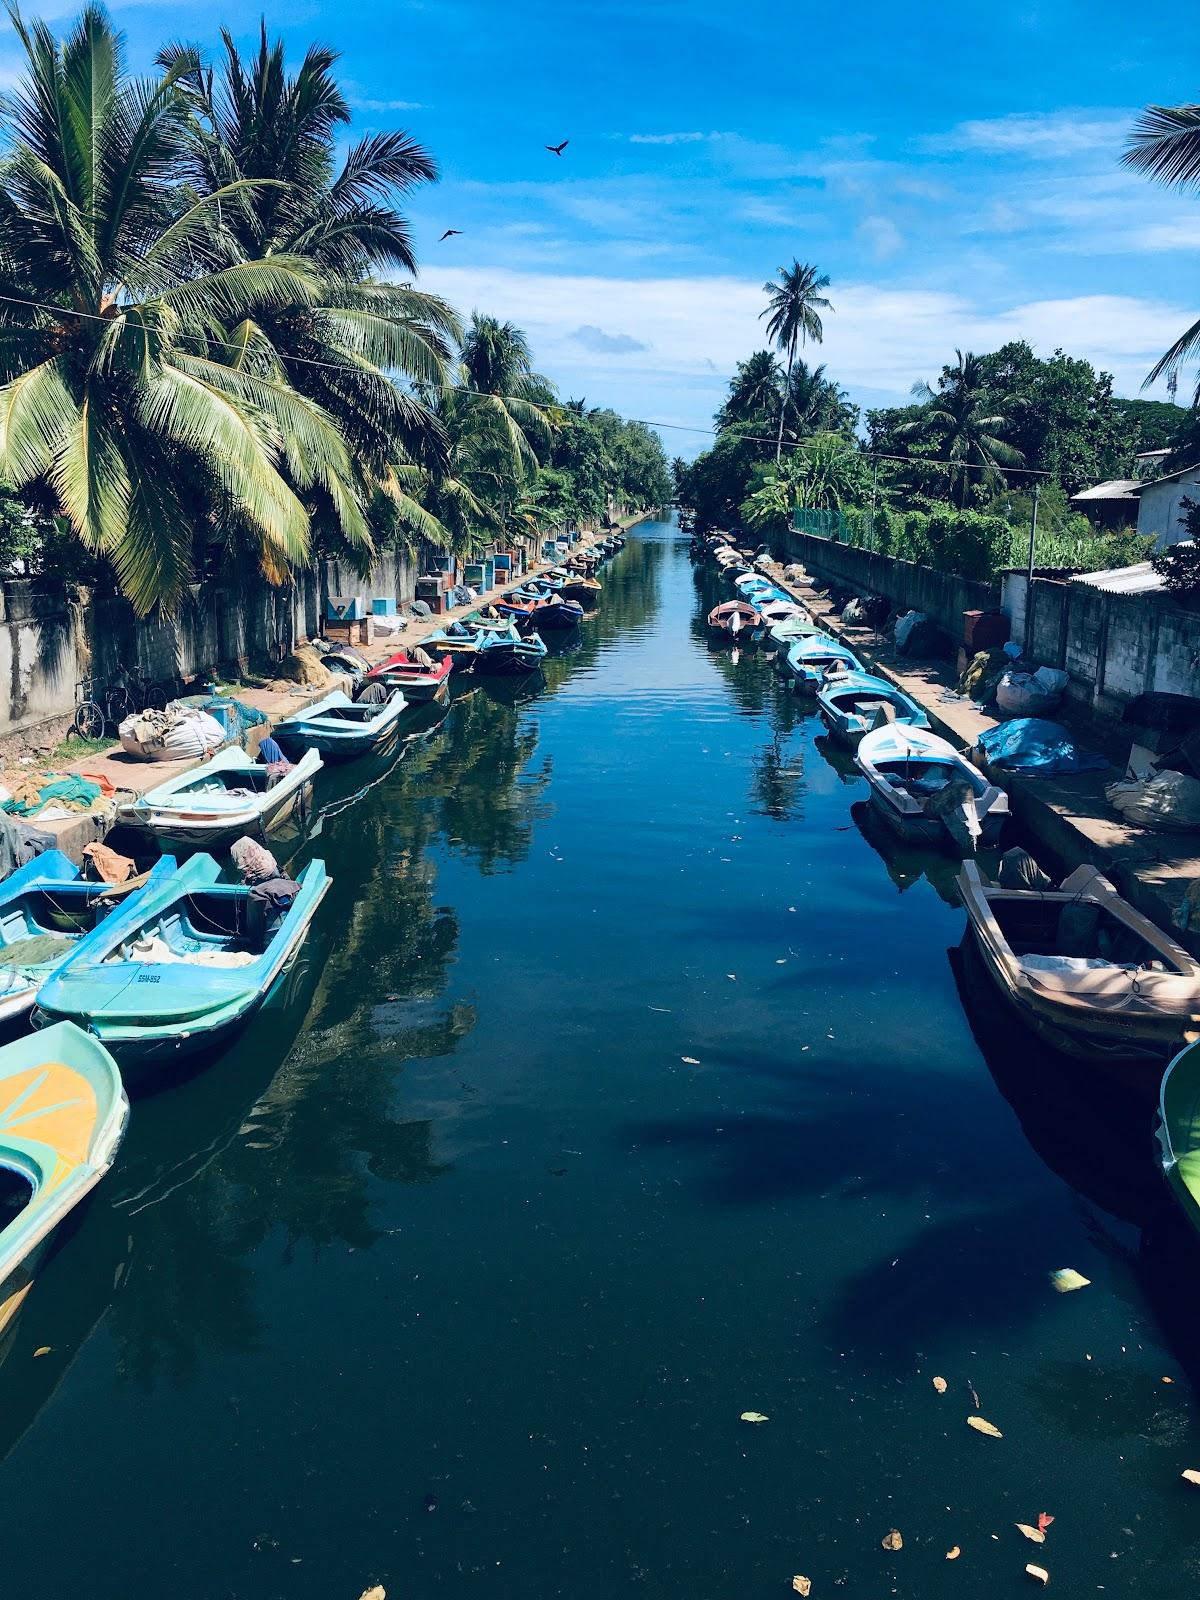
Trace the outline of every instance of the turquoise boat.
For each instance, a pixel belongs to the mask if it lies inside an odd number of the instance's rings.
[[[797,639],[814,635],[823,632],[820,626],[806,613],[802,611],[799,615],[790,616],[772,625],[768,631],[768,640],[780,651],[785,653]]]
[[[53,1231],[109,1170],[122,1140],[128,1117],[128,1103],[116,1063],[99,1041],[71,1023],[62,1023],[18,1040],[0,1049],[0,1168],[7,1180],[2,1187],[3,1215],[20,1206],[0,1230],[0,1334],[11,1324],[32,1282],[32,1273]]]
[[[0,884],[0,1023],[7,1023],[30,1011],[43,983],[68,957],[83,947],[115,909],[127,909],[141,902],[147,893],[170,877],[178,865],[172,856],[161,857],[145,877],[130,885],[112,885],[83,879],[80,868],[59,850],[50,850],[23,865]]]
[[[395,736],[400,717],[408,705],[402,691],[396,688],[382,704],[356,703],[342,691],[336,691],[278,723],[272,734],[285,752],[299,754],[311,750],[317,751],[324,760],[332,762],[354,759],[380,750]]]
[[[794,639],[787,652],[784,669],[793,677],[795,688],[814,693],[820,688],[830,673],[864,673],[865,669],[854,654],[845,646],[828,635],[817,633]]]
[[[304,820],[315,774],[324,764],[317,750],[309,749],[289,773],[274,777],[267,765],[253,760],[244,750],[234,747],[220,751],[204,764],[167,780],[120,809],[121,821],[152,833],[163,849],[223,849],[244,834],[261,839],[293,819]]]
[[[1158,1133],[1164,1173],[1171,1189],[1193,1228],[1200,1232],[1200,1043],[1191,1043],[1171,1061],[1163,1077],[1160,1094],[1160,1119]]]
[[[136,905],[113,915],[97,931],[98,937],[67,959],[41,988],[38,1017],[82,1022],[124,1062],[180,1057],[220,1043],[262,1005],[297,953],[331,881],[321,860],[313,860],[299,876],[299,892],[274,929],[258,930],[250,886],[219,881],[219,864],[208,855],[196,855]]]
[[[818,709],[831,732],[852,746],[874,727],[888,721],[925,730],[930,727],[927,715],[913,699],[888,681],[865,672],[851,672],[826,681],[817,694]]]

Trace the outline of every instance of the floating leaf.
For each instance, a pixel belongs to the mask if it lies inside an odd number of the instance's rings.
[[[946,1552],[945,1560],[950,1561],[958,1559],[961,1554],[960,1547],[956,1545]]]
[[[755,1424],[766,1423],[769,1419],[768,1415],[755,1411],[746,1411],[740,1414],[740,1421]]]
[[[44,1356],[52,1352],[52,1347],[48,1346],[43,1346],[37,1348],[34,1352],[34,1357],[36,1358]]]
[[[1172,1385],[1174,1380],[1171,1377],[1167,1376],[1162,1376],[1161,1382],[1165,1385]]]
[[[1045,1542],[1045,1532],[1039,1528],[1023,1523],[1014,1524],[1025,1537],[1033,1542],[1041,1544]]]
[[[1191,1483],[1200,1486],[1200,1471],[1192,1469],[1183,1470],[1182,1478]]]
[[[1001,1431],[982,1417],[971,1415],[966,1420],[969,1427],[990,1437],[1003,1438]]]
[[[889,1551],[898,1551],[903,1548],[903,1539],[901,1534],[898,1530],[892,1529],[884,1536],[881,1542],[882,1548]]]
[[[1055,1291],[1061,1293],[1068,1293],[1090,1285],[1090,1280],[1073,1269],[1067,1268],[1058,1270],[1050,1274],[1050,1282]]]
[[[385,1600],[385,1588],[381,1585],[376,1585],[363,1592],[359,1600]]]
[[[1037,1521],[1038,1530],[1044,1533],[1055,1520],[1053,1515],[1043,1512],[1039,1514]]]
[[[792,1580],[792,1587],[795,1592],[804,1597],[808,1597],[811,1592],[811,1581],[808,1577],[801,1575],[795,1575]]]
[[[1027,1564],[1025,1571],[1027,1575],[1039,1582],[1044,1586],[1049,1583],[1049,1573],[1043,1568],[1034,1564]]]
[[[938,1394],[942,1394],[946,1393],[948,1388],[947,1381],[942,1377],[938,1376],[934,1376],[932,1380],[932,1384]]]
[[[699,1059],[688,1056],[685,1056],[680,1059],[684,1064],[695,1065],[699,1065]]]

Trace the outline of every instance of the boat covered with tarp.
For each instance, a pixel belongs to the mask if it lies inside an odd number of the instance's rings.
[[[117,908],[127,909],[172,875],[178,865],[172,855],[161,856],[146,873],[115,884],[85,878],[79,866],[55,848],[35,857],[0,883],[0,1024],[28,1013],[46,979],[91,937]]]
[[[83,1028],[67,1022],[43,1029],[0,1048],[0,1171],[3,1175],[0,1236],[0,1332],[10,1325],[32,1284],[32,1274],[53,1232],[109,1171],[123,1138],[128,1118],[128,1103],[117,1064],[98,1039]]]
[[[902,839],[929,841],[967,856],[996,841],[1009,814],[1008,797],[946,741],[927,729],[891,724],[867,733],[859,743],[854,761],[868,782],[870,803],[881,820]]]
[[[782,665],[797,687],[808,692],[816,692],[830,675],[838,673],[865,673],[862,664],[848,647],[829,635],[818,632],[802,635],[791,642]]]
[[[1200,963],[1127,902],[1094,866],[1082,865],[1054,888],[1023,850],[1006,854],[997,884],[986,879],[975,862],[964,862],[957,882],[974,938],[989,976],[1025,1021],[1054,1047],[1092,1062],[1118,1061],[1143,1064],[1146,1086],[1157,1090],[1161,1064],[1200,1028]],[[1011,857],[1032,867],[1032,882],[1026,883],[1010,871]]]
[[[817,700],[819,712],[832,733],[851,745],[876,727],[891,723],[928,729],[929,723],[927,715],[917,702],[889,681],[865,672],[852,672],[828,680],[818,692]]]
[[[310,861],[294,884],[279,878],[262,883],[222,882],[220,866],[210,855],[193,856],[134,906],[116,913],[102,924],[97,935],[58,968],[40,991],[38,1015],[50,1021],[71,1020],[86,1026],[123,1062],[182,1056],[221,1042],[261,1006],[296,955],[331,881],[321,860]]]
[[[319,751],[310,748],[295,765],[257,761],[240,748],[231,747],[219,752],[203,765],[175,776],[119,808],[121,821],[149,832],[166,848],[224,849],[244,833],[261,838],[307,811],[313,780],[323,764]]]
[[[391,689],[382,703],[355,702],[344,691],[335,691],[279,722],[274,729],[274,738],[286,752],[297,753],[315,749],[326,761],[350,760],[379,750],[394,737],[407,702],[401,689]]]

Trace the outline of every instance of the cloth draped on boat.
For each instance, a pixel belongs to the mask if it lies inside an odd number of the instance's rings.
[[[242,836],[231,845],[230,854],[244,882],[252,883],[278,875],[279,869],[276,859],[268,849],[248,836]]]
[[[1107,758],[1078,744],[1072,734],[1064,726],[1039,718],[1020,718],[991,728],[979,736],[978,747],[989,764],[1005,770],[1027,773],[1034,776],[1047,776],[1106,769],[1110,764]]]
[[[47,850],[57,848],[57,836],[52,833],[0,814],[0,879],[7,877],[11,873]]]
[[[111,885],[118,885],[126,882],[135,870],[135,862],[102,843],[93,842],[83,849],[88,876]]]
[[[997,879],[1000,887],[1017,890],[1045,891],[1054,889],[1053,880],[1045,873],[1031,855],[1020,847],[1013,847],[1003,854],[1000,861]]]
[[[358,703],[371,704],[384,704],[388,699],[392,691],[381,681],[365,684],[357,696]]]
[[[235,968],[251,964],[257,957],[253,951],[236,951],[224,949],[202,950],[181,953],[174,950],[162,939],[155,934],[131,941],[128,945],[119,947],[107,960],[115,962],[130,961],[152,965],[185,963],[191,965],[218,968]]]

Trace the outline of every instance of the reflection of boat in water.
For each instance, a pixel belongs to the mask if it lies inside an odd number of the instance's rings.
[[[514,705],[532,700],[542,691],[546,682],[542,669],[538,668],[521,676],[508,676],[486,677],[481,682],[481,688],[488,697],[500,703]]]
[[[850,815],[861,836],[879,855],[893,883],[901,894],[920,881],[926,880],[945,904],[958,908],[961,904],[956,882],[957,863],[941,852],[915,843],[903,843],[889,830],[881,825],[868,801],[857,801],[850,807]]]
[[[1143,1226],[1163,1211],[1163,1195],[1154,1155],[1153,1131],[1141,1097],[1124,1085],[1080,1061],[1065,1057],[1028,1033],[994,989],[969,933],[948,954],[962,1006],[977,1046],[999,1090],[1017,1116],[1027,1140],[1042,1161],[1077,1192],[1111,1216]]]
[[[861,784],[861,774],[854,761],[852,752],[825,731],[814,736],[812,744],[845,785],[857,787]],[[861,804],[866,807],[867,801]]]

